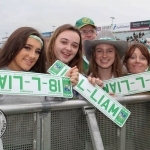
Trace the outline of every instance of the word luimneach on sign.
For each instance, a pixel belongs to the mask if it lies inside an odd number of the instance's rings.
[[[97,85],[95,86],[94,86],[88,82],[87,78],[80,74],[79,76],[79,80],[78,84],[73,88],[78,92],[84,97],[92,104],[109,118],[119,126],[122,127],[126,121],[130,114],[130,111],[128,110],[122,105]],[[54,75],[64,75],[67,71],[69,68],[70,67],[66,65],[60,61],[56,61],[48,70],[48,72]]]
[[[24,95],[43,96],[63,97],[68,98],[73,98],[72,87],[70,80],[70,78],[66,77],[54,76],[47,74],[34,73],[26,72],[8,71],[4,70],[0,70],[0,94],[5,94]]]
[[[118,95],[129,95],[143,92],[150,91],[150,71],[146,72],[145,72],[137,74],[130,75],[118,78],[114,78],[109,80],[105,80],[104,83],[104,90],[107,92],[112,92]]]

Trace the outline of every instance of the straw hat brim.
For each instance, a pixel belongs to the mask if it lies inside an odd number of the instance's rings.
[[[87,59],[90,60],[90,59],[92,52],[93,48],[98,45],[101,44],[106,44],[113,45],[116,49],[118,52],[120,56],[120,58],[122,58],[126,51],[128,47],[128,43],[126,41],[120,40],[113,41],[109,40],[86,40],[83,42],[85,54]]]

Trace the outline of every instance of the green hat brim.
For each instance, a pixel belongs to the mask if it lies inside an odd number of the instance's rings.
[[[88,23],[89,24],[85,24],[77,28],[79,29],[87,25],[92,25],[95,29],[96,27],[96,26],[92,24]]]

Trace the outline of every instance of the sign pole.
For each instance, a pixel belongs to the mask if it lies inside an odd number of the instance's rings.
[[[96,118],[95,114],[95,110],[97,110],[93,107],[83,107],[83,110],[86,116],[86,118],[88,125],[91,137],[94,150],[104,150],[104,148],[100,132]]]

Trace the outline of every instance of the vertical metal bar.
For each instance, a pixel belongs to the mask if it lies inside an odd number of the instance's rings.
[[[117,150],[125,150],[126,140],[126,124],[124,124],[124,126],[122,128],[118,127],[117,132],[118,132],[117,135],[117,140],[118,146]]]
[[[84,107],[83,109],[86,116],[86,118],[90,132],[91,138],[92,138],[92,142],[94,150],[104,150],[104,146],[103,145],[102,140],[99,129],[95,114],[95,108]]]
[[[42,114],[43,115],[42,120],[42,150],[50,150],[51,148],[51,135],[50,137],[51,129],[51,112],[47,112]]]
[[[33,150],[41,150],[41,129],[42,131],[41,126],[41,120],[40,115],[41,114],[37,113],[32,114],[34,115],[34,123],[33,138]]]
[[[0,138],[0,150],[3,150],[3,145],[2,138]]]
[[[125,150],[126,142],[126,122],[123,127],[119,128],[121,127],[118,127],[117,132],[117,150]],[[123,106],[126,107],[126,105]]]

